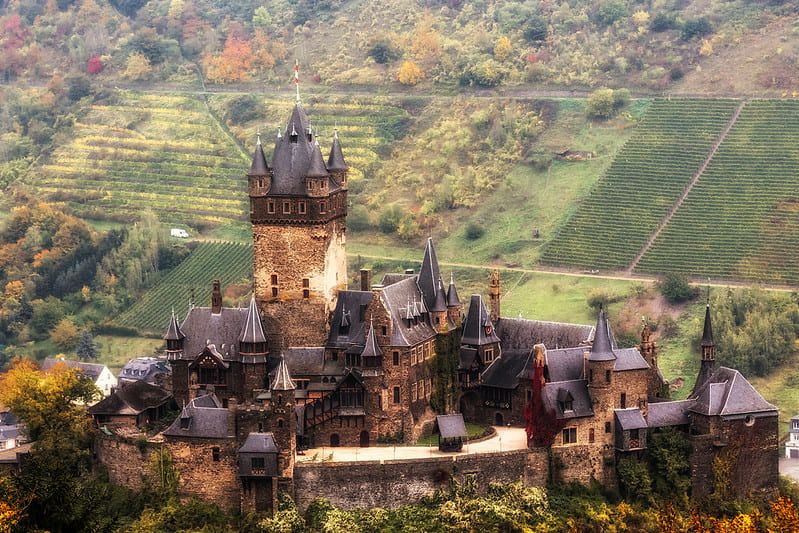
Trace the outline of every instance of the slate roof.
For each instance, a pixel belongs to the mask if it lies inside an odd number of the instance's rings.
[[[279,449],[276,444],[274,437],[272,433],[262,433],[252,432],[254,433],[249,433],[244,443],[238,451],[241,453],[279,453]]]
[[[691,412],[712,416],[725,416],[764,415],[768,416],[777,414],[777,407],[767,402],[737,370],[719,366],[713,373],[708,380],[690,399],[695,399],[694,405],[690,408]]]
[[[274,378],[271,383],[271,390],[282,391],[295,390],[296,386],[292,379],[285,361],[284,357],[281,356],[280,362],[275,372]]]
[[[436,420],[441,438],[448,439],[461,437],[465,439],[468,435],[462,413],[457,414],[441,415],[436,415]]]
[[[481,386],[486,386],[505,389],[515,389],[518,385],[520,379],[533,377],[531,375],[533,360],[533,353],[529,351],[512,350],[508,351],[503,351],[501,356],[497,358],[486,368],[481,377]]]
[[[569,380],[571,381],[550,382],[545,384],[542,391],[543,399],[548,408],[553,409],[558,419],[570,419],[591,416],[594,414],[586,380]],[[558,396],[564,394],[565,391],[572,395],[573,401],[573,411],[565,411],[558,401]]]
[[[423,259],[417,280],[418,287],[424,297],[426,306],[429,310],[434,307],[439,288],[440,271],[436,253],[433,244],[432,238],[427,239]]]
[[[477,358],[477,349],[473,347],[465,346],[461,346],[459,353],[459,370],[467,370],[471,369],[474,363]]]
[[[269,171],[265,156],[261,142],[260,136],[258,134],[256,146],[253,156],[253,158],[250,169],[247,175],[250,176],[268,176]]]
[[[584,378],[583,365],[584,352],[586,348],[582,347],[574,347],[576,348],[554,349],[546,349],[545,354],[545,369],[547,377],[551,382],[562,381],[580,380]]]
[[[18,417],[9,411],[4,411],[5,407],[0,406],[0,425],[16,425],[18,422]]]
[[[694,402],[691,400],[681,400],[679,401],[655,402],[650,402],[648,406],[647,420],[648,426],[652,428],[685,425],[689,424],[688,411]]]
[[[311,162],[307,172],[307,177],[327,177],[329,173],[324,161],[318,142],[314,142],[311,151]]]
[[[385,287],[415,276],[415,274],[401,273],[389,273],[385,274],[381,281],[381,286]]]
[[[710,309],[710,305],[708,303],[706,309],[703,327],[703,336],[701,342],[701,346],[714,346],[714,343],[712,329]]]
[[[339,291],[337,300],[330,324],[330,330],[326,344],[327,348],[343,349],[353,353],[360,353],[364,347],[367,328],[365,312],[367,307],[372,300],[372,293],[368,291]]]
[[[175,437],[213,439],[225,439],[235,437],[228,434],[228,417],[230,413],[228,409],[216,407],[200,407],[197,398],[185,406],[176,420],[162,433],[166,436]],[[182,428],[183,420],[188,420],[188,427]]]
[[[431,306],[431,311],[435,312],[439,312],[446,311],[448,307],[447,296],[444,288],[442,279],[439,276],[436,296],[432,308]]]
[[[604,310],[600,308],[594,335],[593,343],[590,351],[589,360],[599,362],[611,361],[616,359],[611,340],[611,335],[609,325]]]
[[[177,341],[181,340],[185,338],[184,334],[180,328],[173,308],[171,315],[166,333],[161,337],[165,340],[170,340]]]
[[[20,433],[18,425],[0,425],[0,441],[2,441],[19,438]]]
[[[262,343],[266,343],[266,337],[264,333],[259,311],[254,295],[253,295],[248,306],[243,328],[239,340],[240,342],[253,344]]]
[[[497,336],[501,339],[503,349],[515,349],[532,350],[535,344],[543,344],[549,348],[564,348],[575,347],[587,344],[593,331],[593,326],[516,318],[503,318],[499,319],[496,325]]]
[[[310,122],[301,104],[297,103],[294,107],[288,121],[284,136],[277,141],[272,160],[272,184],[269,195],[306,195],[306,190],[304,179],[307,175],[312,161],[314,146],[313,142],[308,140],[307,133],[310,126]],[[291,139],[292,133],[296,135],[297,141],[292,143]]]
[[[327,163],[327,168],[332,171],[348,170],[348,166],[344,158],[337,131],[334,131],[334,137]]]
[[[121,370],[118,376],[119,380],[128,382],[141,380],[152,383],[158,375],[171,373],[170,365],[167,361],[153,357],[140,357],[129,360]]]
[[[460,301],[455,284],[454,279],[454,273],[451,273],[451,277],[450,282],[447,293],[447,305],[451,307],[460,306]]]
[[[370,325],[365,344],[363,351],[361,354],[362,357],[378,357],[382,356],[382,351],[377,343],[376,337],[374,332],[374,328],[371,322]]]
[[[42,364],[42,370],[46,371],[50,370],[59,364],[63,364],[71,369],[76,368],[82,371],[87,376],[96,381],[102,372],[106,367],[105,365],[94,363],[85,363],[87,362],[50,358],[46,358]]]
[[[620,349],[616,348],[614,352],[616,359],[614,367],[614,371],[641,370],[650,368],[650,366],[643,357],[638,349],[639,348],[630,348]]]
[[[392,323],[390,345],[395,346],[408,346],[418,344],[434,337],[436,333],[427,320],[407,321],[408,311],[413,317],[413,302],[418,301],[421,297],[420,289],[417,285],[416,276],[409,277],[383,288],[381,292],[381,301],[391,315]]]
[[[481,346],[487,344],[501,342],[496,332],[491,321],[487,310],[480,295],[472,295],[466,317],[463,324],[463,330],[461,343],[476,346]]]
[[[648,425],[639,408],[628,408],[626,409],[615,409],[614,413],[617,423],[622,430],[625,431],[648,428]]]
[[[248,309],[244,308],[222,307],[221,312],[217,314],[212,313],[210,307],[193,307],[181,325],[181,329],[186,336],[182,359],[193,360],[206,349],[207,344],[214,344],[217,351],[225,361],[235,361],[239,359],[238,346],[240,335],[246,320]]]
[[[172,397],[171,393],[161,388],[143,381],[135,381],[118,389],[112,394],[89,408],[89,415],[128,415],[135,416],[150,408],[156,408],[169,402]]]
[[[339,357],[337,361],[327,360],[326,362],[324,355],[325,349],[321,347],[307,348],[309,347],[296,347],[284,350],[285,360],[291,375],[296,377],[307,376],[339,376],[344,374],[344,357]],[[274,364],[276,369],[278,360],[274,357],[269,360],[274,360]]]

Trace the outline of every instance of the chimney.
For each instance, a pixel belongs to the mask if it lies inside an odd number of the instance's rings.
[[[221,291],[220,280],[216,279],[217,280],[213,280],[212,288],[211,305],[211,311],[213,314],[217,314],[221,313],[222,303],[222,295]]]
[[[372,275],[371,269],[360,269],[360,291],[371,291],[371,273]]]
[[[227,432],[228,436],[236,436],[236,416],[237,400],[234,398],[230,398],[228,401]]]
[[[500,307],[501,290],[500,287],[500,275],[499,270],[495,269],[491,274],[489,291],[490,301],[490,316],[491,320],[495,326],[501,316]]]

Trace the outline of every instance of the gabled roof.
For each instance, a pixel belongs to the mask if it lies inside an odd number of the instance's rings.
[[[203,352],[208,344],[214,344],[224,360],[229,361],[239,359],[238,349],[239,339],[246,320],[248,309],[244,308],[221,307],[221,313],[213,314],[210,307],[192,307],[180,328],[186,336],[182,358],[188,360],[194,360],[198,354]]]
[[[569,380],[571,381],[550,382],[546,383],[542,390],[542,397],[547,407],[555,412],[558,419],[570,419],[591,416],[594,414],[586,380]],[[567,392],[573,397],[572,410],[565,410],[563,405],[558,401],[558,397],[563,395]]]
[[[280,453],[272,433],[261,433],[253,432],[249,433],[244,443],[238,451],[241,453]]]
[[[248,306],[243,328],[239,340],[240,342],[254,344],[267,342],[263,329],[257,304],[254,295],[253,295]]]
[[[452,307],[460,305],[460,301],[455,284],[454,279],[454,273],[451,273],[451,278],[446,297],[447,302],[447,306]]]
[[[536,344],[544,344],[549,349],[568,348],[582,346],[587,346],[593,332],[593,326],[518,318],[508,318],[502,317],[496,325],[497,336],[501,339],[503,349],[532,350]]]
[[[468,435],[462,413],[457,414],[441,415],[436,415],[436,420],[441,438],[448,439],[461,437],[465,439]]]
[[[435,302],[439,290],[438,283],[440,276],[439,265],[432,238],[428,238],[425,248],[423,260],[421,266],[417,280],[418,287],[424,296],[426,306],[429,310],[434,307]]]
[[[592,346],[590,351],[589,360],[598,362],[611,361],[616,359],[611,340],[611,335],[608,322],[605,314],[604,309],[600,308]]]
[[[531,351],[509,351],[503,350],[501,356],[495,359],[486,369],[482,374],[481,379],[481,385],[491,387],[506,389],[514,389],[518,386],[520,378],[527,377],[528,371],[532,369],[533,359],[533,355]]]
[[[378,357],[382,356],[382,352],[377,342],[374,330],[373,323],[370,322],[370,326],[368,331],[364,348],[361,354],[362,357]]]
[[[295,390],[296,386],[291,377],[284,357],[281,355],[280,363],[275,371],[275,375],[270,388],[275,391],[284,391]]]
[[[185,338],[185,336],[181,330],[179,325],[173,308],[172,311],[167,330],[162,339],[172,341],[177,341],[181,340]]]
[[[724,367],[720,367],[715,370],[706,383],[690,397],[696,401],[689,411],[710,416],[739,416],[760,414],[765,415],[777,415],[777,408],[765,400],[743,376],[736,370]]]
[[[257,141],[250,169],[247,175],[250,176],[268,176],[269,172],[259,133],[257,137]]]
[[[52,358],[46,358],[42,364],[41,368],[45,371],[48,371],[60,364],[62,364],[71,369],[78,369],[93,380],[96,381],[99,377],[103,370],[107,368],[105,365],[94,363],[86,363],[86,362]]]
[[[501,342],[495,331],[487,310],[480,295],[472,295],[466,317],[464,321],[461,343],[476,346]]]
[[[625,431],[648,428],[648,425],[639,408],[628,408],[626,409],[615,409],[614,412],[615,417],[620,428]]]
[[[130,415],[135,416],[148,409],[157,407],[169,402],[172,397],[171,393],[161,388],[143,381],[135,381],[116,390],[113,394],[90,407],[88,411],[92,415]]]
[[[421,295],[416,276],[410,276],[383,288],[381,292],[381,302],[391,315],[392,323],[390,345],[395,346],[408,346],[418,344],[434,337],[436,333],[427,320],[407,320],[407,316],[413,317],[413,299],[419,300]]]
[[[336,304],[330,323],[330,330],[326,346],[330,348],[342,349],[356,353],[360,353],[363,348],[367,331],[365,313],[367,306],[371,303],[373,296],[370,291],[339,291]],[[289,360],[289,365],[293,372],[293,366]]]
[[[334,131],[334,137],[327,164],[327,168],[331,171],[340,171],[347,170],[348,166],[344,158],[339,140],[337,131]]]
[[[616,371],[638,370],[649,369],[650,365],[646,361],[640,353],[639,348],[626,348],[620,349],[618,348],[614,350],[616,358],[614,369]]]
[[[202,407],[198,404],[208,404],[207,399],[202,401],[203,396],[192,401],[183,408],[178,418],[163,432],[164,436],[209,439],[224,439],[236,437],[229,433],[228,417],[232,415],[228,409],[217,407]]]

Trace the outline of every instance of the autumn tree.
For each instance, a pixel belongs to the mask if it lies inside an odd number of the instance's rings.
[[[501,36],[496,42],[494,46],[493,53],[495,58],[499,61],[505,61],[510,55],[513,49],[510,39],[506,36]]]
[[[212,82],[217,83],[239,82],[249,79],[254,65],[254,60],[252,47],[249,41],[229,35],[226,41],[223,51],[219,54],[207,54],[203,59],[207,79]]]
[[[50,337],[53,342],[60,348],[63,350],[72,350],[77,344],[79,332],[76,326],[72,320],[68,318],[63,318],[55,327],[52,331]]]
[[[410,86],[418,84],[424,78],[424,74],[421,68],[417,64],[409,60],[405,60],[400,66],[398,74],[398,80],[401,84]]]
[[[129,55],[126,64],[126,68],[123,74],[124,77],[133,80],[143,80],[149,77],[152,72],[152,67],[148,58],[143,54],[139,52],[134,52]]]

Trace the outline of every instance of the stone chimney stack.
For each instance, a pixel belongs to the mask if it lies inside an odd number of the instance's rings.
[[[492,322],[496,325],[501,315],[500,312],[500,299],[501,295],[500,286],[500,275],[499,270],[495,269],[491,274],[489,291],[490,301],[490,317]]]
[[[228,401],[228,415],[227,417],[228,435],[236,435],[236,420],[237,400],[234,398],[230,398]]]
[[[211,306],[211,310],[213,314],[220,314],[222,306],[222,297],[220,280],[216,279],[217,280],[213,280],[212,287]]]
[[[371,269],[360,269],[360,291],[371,291],[371,285],[372,273]]]

